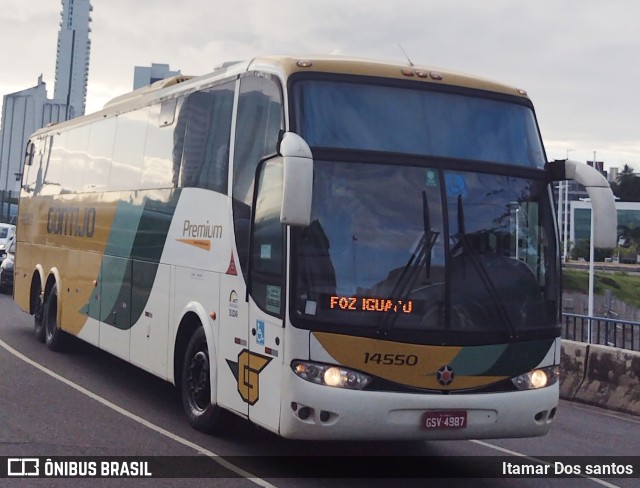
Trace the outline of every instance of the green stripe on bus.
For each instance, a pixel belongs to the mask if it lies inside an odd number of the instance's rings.
[[[166,201],[146,199],[139,205],[123,202],[119,203],[116,211],[103,258],[98,282],[100,289],[100,311],[88,304],[81,308],[81,313],[124,330],[131,328],[139,319],[148,301],[180,193],[180,190],[171,190]]]
[[[491,368],[487,370],[484,374],[490,376],[515,376],[531,370],[540,364],[540,363],[548,353],[553,344],[555,339],[547,339],[543,340],[523,342],[511,343]]]
[[[458,375],[471,376],[482,376],[494,366],[496,362],[508,347],[506,344],[500,344],[496,345],[476,346],[468,346],[461,349],[450,365]]]

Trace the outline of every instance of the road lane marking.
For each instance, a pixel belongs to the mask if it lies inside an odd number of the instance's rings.
[[[229,462],[216,453],[177,435],[119,406],[81,386],[62,376],[50,370],[21,353],[0,339],[0,346],[19,359],[48,375],[107,407],[136,422],[170,439],[194,450],[199,453],[208,457],[230,471],[235,473],[263,488],[276,488],[274,485],[235,465]]]
[[[552,463],[542,460],[533,456],[531,456],[511,450],[479,440],[470,440],[470,442],[507,454],[514,456],[521,457],[534,462],[543,464],[551,466]],[[615,485],[601,479],[597,478],[590,477],[585,475],[580,474],[576,476],[583,478],[588,479],[596,483],[609,488],[621,488],[617,485]]]
[[[572,408],[583,411],[603,416],[613,418],[624,421],[640,424],[640,420],[610,412],[608,411],[604,411],[598,407],[591,407],[589,408],[580,406],[576,404],[570,403]]]
[[[21,353],[0,339],[0,346],[19,359],[48,375],[107,407],[136,422],[166,437],[210,458],[225,468],[264,488],[277,488],[276,486],[229,462],[216,453],[175,434],[119,406],[62,376],[50,370]],[[478,440],[470,440],[469,442],[510,455],[524,458],[542,464],[550,465],[552,464],[535,457]],[[621,488],[618,486],[598,478],[589,477],[585,475],[578,475],[608,488]],[[601,413],[606,416],[612,416],[625,420],[637,421],[611,414]]]

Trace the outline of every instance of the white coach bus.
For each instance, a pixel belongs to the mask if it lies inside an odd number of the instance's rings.
[[[71,334],[177,385],[190,423],[198,430],[214,432],[228,410],[284,437],[310,439],[448,439],[534,436],[546,433],[557,412],[560,344],[560,266],[551,182],[571,177],[589,186],[594,207],[596,246],[613,245],[616,236],[612,194],[603,178],[586,166],[569,161],[547,163],[532,104],[524,91],[477,78],[405,65],[338,58],[266,57],[225,65],[208,76],[166,79],[113,100],[100,112],[39,130],[31,138],[27,149],[19,208],[14,300],[35,318],[35,336],[53,350],[59,350]]]

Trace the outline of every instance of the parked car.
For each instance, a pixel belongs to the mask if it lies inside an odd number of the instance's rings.
[[[11,242],[14,238],[16,233],[16,229],[15,225],[3,223],[0,223],[0,262],[4,259],[7,253],[7,250]]]
[[[10,294],[13,292],[14,280],[14,265],[16,246],[16,241],[15,236],[9,241],[5,256],[0,266],[0,292]]]

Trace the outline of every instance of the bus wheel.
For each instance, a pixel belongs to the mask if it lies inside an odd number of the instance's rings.
[[[39,293],[36,299],[34,319],[34,330],[36,339],[40,342],[45,343],[45,339],[46,331],[44,325],[44,306],[41,295]]]
[[[44,302],[43,313],[42,319],[45,331],[45,343],[48,349],[55,351],[61,351],[63,348],[65,337],[64,338],[65,333],[59,327],[57,322],[58,308],[57,286],[53,285]]]
[[[216,426],[219,415],[219,406],[211,404],[211,397],[210,374],[211,370],[210,361],[204,329],[200,326],[192,336],[187,347],[182,366],[181,377],[181,394],[183,406],[189,422],[194,429],[209,433],[213,431]]]

